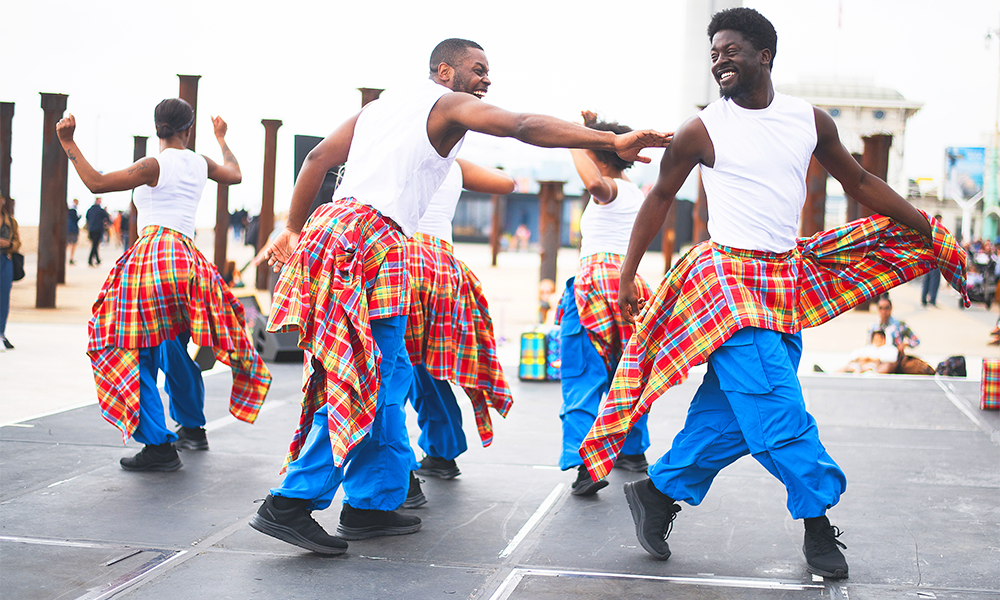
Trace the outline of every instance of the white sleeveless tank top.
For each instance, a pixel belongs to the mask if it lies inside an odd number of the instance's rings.
[[[430,111],[439,99],[452,90],[428,80],[415,88],[386,93],[365,107],[357,121],[343,179],[333,198],[353,197],[360,202],[371,206],[400,226],[406,236],[412,236],[431,198],[445,178],[464,140],[460,140],[446,157],[440,156],[428,140],[427,122]]]
[[[618,188],[618,194],[612,202],[603,205],[591,201],[587,206],[580,221],[581,239],[580,258],[602,252],[626,255],[631,233],[637,214],[644,200],[644,194],[635,183],[615,178]]]
[[[780,253],[795,248],[801,210],[806,196],[806,172],[817,141],[815,118],[812,106],[803,100],[777,93],[768,108],[756,110],[744,109],[731,100],[720,99],[711,103],[698,115],[705,126],[715,150],[715,167],[701,166],[701,173],[708,200],[709,216],[708,231],[713,242],[731,247]]]
[[[424,214],[420,218],[419,223],[416,231],[439,238],[451,244],[453,243],[452,234],[452,222],[463,187],[463,177],[460,165],[454,161],[444,181],[431,199]]]
[[[189,150],[167,148],[158,155],[152,157],[159,163],[159,177],[155,187],[143,185],[136,188],[132,198],[137,210],[137,226],[140,233],[147,226],[162,226],[176,231],[192,239],[195,235],[195,219],[196,211],[208,178],[208,164],[203,156]]]

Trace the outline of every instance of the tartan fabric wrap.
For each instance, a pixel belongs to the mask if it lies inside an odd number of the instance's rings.
[[[188,330],[195,345],[213,348],[217,360],[233,367],[233,383],[230,400],[230,414],[250,424],[254,421],[270,386],[271,376],[246,333],[243,307],[224,283],[216,268],[197,250],[191,239],[169,228],[150,226],[144,228],[139,239],[119,258],[99,293],[88,328],[89,340],[87,352],[94,372],[99,402],[104,418],[121,430],[125,443],[131,438],[139,422],[139,349],[156,346]]]
[[[623,348],[632,334],[635,325],[624,322],[618,305],[619,289],[619,272],[625,256],[615,253],[597,253],[581,258],[580,269],[575,281],[575,300],[581,324],[590,334],[590,340],[602,358],[609,372],[614,371],[622,354]],[[651,287],[644,279],[637,275],[635,280],[640,298],[647,302],[653,295]]]
[[[984,358],[981,381],[981,402],[980,406],[981,410],[1000,410],[1000,358]]]
[[[311,426],[315,412],[326,402],[329,407],[329,429],[335,466],[341,467],[349,451],[371,430],[379,388],[381,355],[372,337],[370,321],[405,314],[406,279],[403,235],[394,224],[373,208],[350,198],[321,205],[308,220],[300,235],[296,249],[283,268],[275,289],[268,329],[273,332],[298,331],[299,347],[306,352],[302,408],[299,425],[290,444],[285,464],[297,458]]]
[[[966,254],[942,225],[929,217],[933,232],[933,248],[927,246],[924,236],[883,216],[874,216],[805,238],[800,238],[796,248],[783,254],[727,248],[707,241],[695,246],[669,271],[638,320],[636,331],[627,345],[600,414],[579,451],[595,481],[604,477],[610,470],[630,428],[667,389],[685,380],[690,367],[706,362],[710,354],[741,328],[752,326],[787,333],[819,325],[873,297],[937,267],[969,306],[965,290]]]
[[[452,246],[442,239],[421,233],[417,233],[406,241],[408,278],[410,283],[406,344],[412,364],[423,364],[434,379],[451,381],[462,387],[472,402],[480,437],[484,446],[491,445],[493,433],[489,407],[505,418],[512,405],[511,392],[498,359],[491,317],[480,281],[466,264],[454,256]]]

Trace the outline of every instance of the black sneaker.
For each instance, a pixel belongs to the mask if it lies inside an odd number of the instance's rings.
[[[672,553],[666,541],[677,513],[681,511],[681,507],[669,497],[652,487],[652,482],[649,478],[639,481],[629,482],[624,485],[624,490],[636,529],[637,538],[644,549],[659,560],[667,560]]]
[[[365,539],[382,536],[404,535],[417,532],[421,527],[421,520],[417,517],[405,516],[393,511],[357,509],[344,502],[337,533],[340,537],[349,540]]]
[[[14,347],[12,343],[5,337],[3,337],[3,344],[5,348],[10,350],[14,349]]]
[[[122,458],[119,463],[123,469],[131,471],[152,471],[171,472],[182,468],[182,463],[175,448],[170,442],[159,445],[145,445],[141,451],[134,456]]]
[[[307,507],[308,499],[278,498],[277,502],[291,507],[278,510],[275,505],[276,498],[269,494],[249,523],[252,528],[283,541],[317,553],[332,555],[345,553],[349,545],[342,539],[328,534],[312,517]]]
[[[620,455],[612,467],[632,472],[646,472],[649,466],[644,453],[633,455]]]
[[[183,450],[202,451],[206,451],[210,448],[207,439],[206,431],[203,427],[191,428],[180,426],[176,432],[178,438],[174,445],[179,449]]]
[[[410,481],[408,493],[405,501],[401,506],[401,508],[411,509],[420,507],[426,504],[427,500],[420,487],[421,480],[416,477],[415,472],[411,471],[410,474]]]
[[[837,527],[831,525],[826,515],[820,517],[805,519],[805,529],[803,550],[807,563],[807,570],[811,573],[834,579],[848,578],[848,566],[845,558],[840,548],[847,549],[846,545],[837,539],[842,533]]]
[[[608,485],[608,481],[604,479],[597,481],[593,481],[585,466],[582,465],[578,467],[578,475],[571,487],[571,495],[578,496],[590,496],[595,494]]]
[[[420,460],[421,466],[416,471],[417,474],[434,477],[446,480],[453,479],[461,474],[455,460],[447,460],[440,457],[429,456],[425,456]]]

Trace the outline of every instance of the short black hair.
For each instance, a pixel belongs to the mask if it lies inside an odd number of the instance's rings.
[[[627,161],[623,159],[616,153],[612,151],[602,150],[593,150],[594,153],[601,161],[610,165],[615,169],[623,171],[633,166],[634,161]],[[631,132],[632,128],[618,123],[614,121],[609,122],[600,120],[585,125],[589,128],[602,131],[608,131],[616,134],[621,134]]]
[[[741,33],[753,46],[757,52],[765,48],[771,50],[771,62],[768,68],[773,69],[777,38],[776,32],[771,22],[757,11],[751,8],[738,7],[720,11],[713,16],[707,30],[710,41],[718,31],[731,30]]]
[[[456,68],[458,63],[464,57],[468,48],[484,49],[476,42],[470,40],[457,38],[449,38],[439,43],[432,52],[429,63],[431,74],[436,73],[440,64],[444,63]]]
[[[190,128],[194,120],[194,110],[185,100],[178,98],[169,98],[160,102],[154,110],[154,122],[158,138],[165,139]]]

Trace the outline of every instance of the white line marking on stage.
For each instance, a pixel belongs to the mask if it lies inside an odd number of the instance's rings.
[[[136,584],[151,575],[150,574],[185,555],[188,554],[188,550],[181,550],[148,568],[145,565],[135,572],[129,574],[117,584],[103,590],[95,590],[77,598],[77,600],[106,600],[115,596],[120,592]]]
[[[0,541],[4,541],[29,544],[53,546],[83,548],[107,548],[121,546],[118,544],[105,544],[82,542],[76,542],[65,540],[53,540],[37,538],[10,536],[0,536]]]
[[[237,419],[230,414],[225,415],[225,416],[206,423],[205,427],[206,431],[213,431],[228,425],[239,422]],[[276,400],[277,401],[266,402],[262,405],[258,413],[258,415],[265,412],[288,404],[288,401]]]
[[[561,483],[555,487],[505,548],[499,553],[498,558],[504,558],[508,557],[538,523],[552,506],[558,498],[566,485]]]
[[[51,488],[67,482],[71,481],[75,479],[80,476],[76,476],[65,480],[58,481],[47,486],[47,488]]]
[[[954,392],[952,386],[946,385],[940,376],[935,376],[935,381],[955,407],[959,409],[964,414],[978,427],[984,431],[989,432],[983,423]]]
[[[799,591],[824,589],[822,582],[818,584],[810,584],[750,578],[732,578],[659,576],[604,572],[593,572],[523,568],[516,568],[507,577],[489,600],[505,600],[510,597],[521,580],[527,576],[634,580],[638,580],[673,583],[683,585],[698,585],[710,587],[718,587]]]

